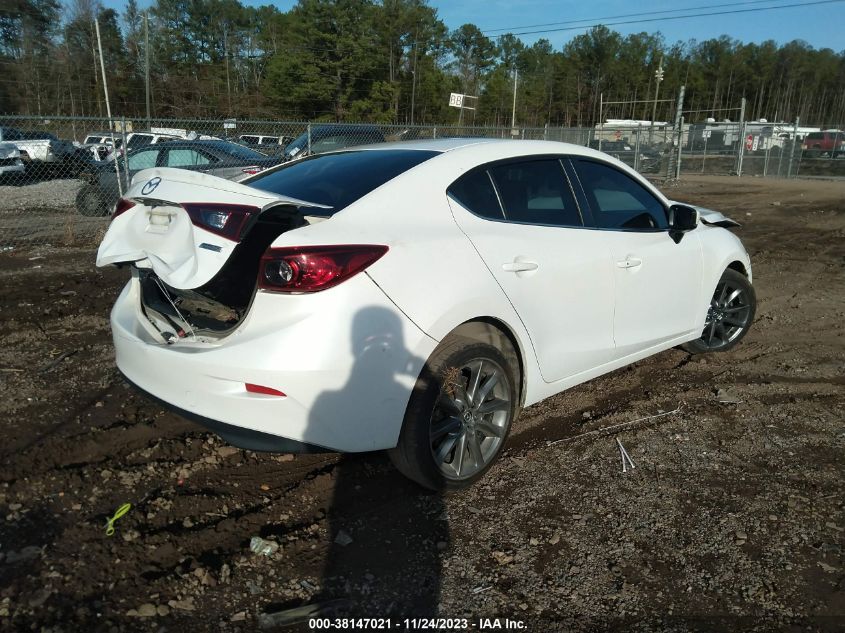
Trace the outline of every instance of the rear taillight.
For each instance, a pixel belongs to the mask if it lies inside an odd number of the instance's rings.
[[[239,241],[251,218],[258,215],[260,209],[252,206],[209,203],[184,203],[180,205],[187,211],[194,225],[234,241]]]
[[[259,288],[269,291],[291,293],[317,292],[337,285],[365,269],[384,255],[388,250],[388,246],[376,245],[343,245],[341,246],[320,246],[271,248],[262,256],[258,282]]]
[[[120,198],[117,203],[111,217],[112,220],[121,214],[134,207],[137,203],[132,200],[124,198]]]

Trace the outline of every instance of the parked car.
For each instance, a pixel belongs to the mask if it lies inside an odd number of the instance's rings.
[[[17,146],[9,142],[0,142],[0,179],[10,175],[23,174],[25,167],[20,155],[20,151]]]
[[[130,265],[131,277],[110,314],[118,369],[136,386],[236,445],[254,450],[313,452],[386,450],[403,474],[429,488],[461,488],[480,478],[499,455],[519,410],[577,384],[680,344],[693,353],[731,350],[749,330],[756,308],[749,256],[739,239],[724,227],[738,226],[720,213],[673,202],[632,169],[600,152],[557,142],[463,139],[397,143],[319,155],[287,163],[237,184],[200,173],[161,168],[140,172],[118,206],[97,254],[97,266]]]
[[[597,149],[631,166],[635,165],[635,157],[637,153],[635,146],[623,140],[603,140],[599,148],[599,140],[591,140],[589,146],[594,149]],[[644,172],[653,171],[659,169],[661,157],[661,153],[654,149],[645,145],[641,145],[639,149],[639,162],[638,160],[639,171]]]
[[[810,132],[804,139],[802,146],[802,156],[811,157],[821,157],[825,156],[835,158],[845,156],[845,131],[835,130],[828,130],[819,132]]]
[[[103,161],[107,160],[111,157],[113,152],[121,147],[123,139],[121,134],[110,131],[103,131],[99,132],[90,132],[85,138],[80,146],[83,149],[91,153],[93,160],[98,161]]]
[[[284,149],[284,156],[286,160],[332,151],[352,146],[365,145],[385,142],[385,136],[377,125],[328,124],[311,126],[310,134],[306,131],[287,145]]]
[[[285,147],[295,138],[291,136],[279,136],[251,134],[239,135],[239,141],[243,144],[261,151],[270,155],[279,155],[283,154]]]
[[[80,214],[90,216],[105,216],[119,199],[118,173],[124,188],[137,172],[154,167],[172,167],[211,174],[227,179],[243,178],[280,163],[280,158],[272,158],[248,148],[226,141],[188,141],[181,140],[154,143],[129,152],[127,160],[121,157],[116,161],[91,165],[81,176],[86,183],[77,194],[76,205]]]
[[[44,172],[48,169],[58,167],[75,154],[76,149],[70,142],[59,139],[54,135],[48,132],[38,131],[22,131],[9,127],[0,127],[0,142],[6,142],[11,143],[17,147],[20,153],[20,158],[28,170],[38,172]]]

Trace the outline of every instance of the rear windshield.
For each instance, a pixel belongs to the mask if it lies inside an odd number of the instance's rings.
[[[243,146],[236,143],[224,141],[212,142],[214,143],[209,145],[233,157],[249,161],[250,160],[262,160],[267,158],[266,155],[249,148]]]
[[[259,189],[319,204],[328,205],[331,209],[313,211],[317,215],[332,215],[404,172],[436,155],[440,152],[417,150],[370,150],[344,152],[319,155],[292,162],[276,170],[257,176],[249,181],[249,185]]]

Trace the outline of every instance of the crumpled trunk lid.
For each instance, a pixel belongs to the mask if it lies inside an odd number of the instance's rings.
[[[235,254],[242,251],[252,230],[270,210],[274,216],[301,217],[301,208],[326,208],[322,205],[282,196],[210,175],[172,168],[156,168],[138,172],[123,198],[135,204],[114,217],[98,249],[96,264],[101,267],[112,264],[131,263],[142,269],[151,269],[162,282],[174,289],[197,289],[211,282]],[[234,232],[229,222],[238,222]],[[286,229],[282,226],[276,236]]]

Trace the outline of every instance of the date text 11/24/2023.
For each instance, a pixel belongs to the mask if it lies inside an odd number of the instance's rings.
[[[492,618],[407,618],[403,619],[381,618],[313,618],[309,620],[309,628],[314,631],[323,630],[369,631],[381,630],[426,631],[458,631],[481,630],[526,630],[527,626],[524,621],[516,619],[496,617]]]

